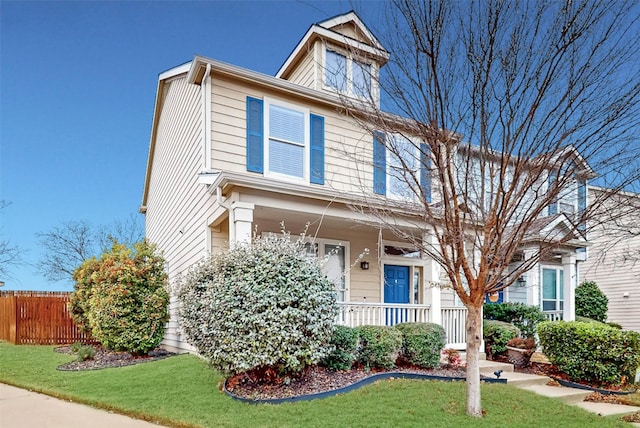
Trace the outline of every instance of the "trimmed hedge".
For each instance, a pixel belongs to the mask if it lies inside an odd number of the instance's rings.
[[[349,370],[352,366],[356,358],[356,354],[358,342],[358,330],[347,326],[337,325],[334,330],[330,342],[332,350],[320,363],[330,370]]]
[[[606,321],[608,308],[608,299],[605,294],[601,291],[596,283],[592,281],[585,281],[576,287],[575,294],[576,315],[593,319],[597,321],[604,322]]]
[[[569,376],[571,380],[578,381],[582,380],[603,385],[612,384],[617,385],[633,378],[640,363],[640,334],[632,331],[624,331],[605,325],[595,323],[554,321],[540,323],[538,327],[538,333],[544,354],[548,357],[551,363],[555,365]]]
[[[363,365],[366,369],[375,368],[391,368],[395,366],[395,362],[401,349],[403,340],[401,331],[394,327],[382,326],[362,326],[355,328],[358,332],[359,340],[357,354],[357,361]]]
[[[519,336],[521,331],[514,325],[503,321],[491,320],[484,319],[483,322],[483,336],[486,344],[492,355],[500,354],[506,351],[506,345],[508,341]]]
[[[513,324],[520,329],[520,333],[525,337],[534,337],[538,323],[546,320],[546,316],[537,306],[520,303],[501,303],[499,304],[484,304],[483,311],[485,319],[501,321]]]
[[[395,326],[402,334],[402,352],[404,357],[411,363],[416,366],[426,368],[433,368],[439,365],[440,361],[441,352],[446,343],[446,335],[443,327],[437,324],[431,323],[403,323]]]

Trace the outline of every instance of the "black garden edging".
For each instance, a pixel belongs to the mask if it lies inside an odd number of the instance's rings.
[[[587,390],[599,393],[603,395],[628,395],[637,392],[637,389],[626,391],[622,391],[612,390],[597,388],[582,384],[574,382],[551,376],[551,377],[561,385],[567,387],[578,389]]]
[[[380,380],[393,378],[408,379],[447,381],[465,381],[466,377],[450,377],[417,373],[397,372],[386,372],[375,374],[347,386],[336,389],[313,394],[282,398],[272,399],[251,399],[238,396],[227,390],[227,379],[223,385],[223,390],[225,394],[236,400],[252,404],[279,404],[289,402],[307,401],[317,399],[326,398],[340,394],[347,393]],[[489,383],[507,383],[507,379],[491,378],[481,378],[481,381]]]

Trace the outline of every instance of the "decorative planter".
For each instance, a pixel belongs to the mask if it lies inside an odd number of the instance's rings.
[[[535,350],[533,349],[524,349],[507,346],[507,351],[508,361],[512,364],[517,368],[523,368],[528,366],[531,357]]]

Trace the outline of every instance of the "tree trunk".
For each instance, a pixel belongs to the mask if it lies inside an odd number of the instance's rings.
[[[477,307],[467,306],[468,312],[466,326],[467,340],[466,357],[467,409],[467,414],[477,417],[482,417],[480,382],[479,357],[479,352],[482,336],[482,306]]]

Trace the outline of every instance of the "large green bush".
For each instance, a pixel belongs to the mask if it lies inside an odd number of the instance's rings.
[[[375,368],[393,368],[402,346],[402,333],[394,327],[384,326],[361,326],[356,328],[359,338],[357,356],[357,361],[363,365],[366,369]]]
[[[520,335],[520,330],[515,325],[502,321],[484,319],[483,322],[483,336],[488,349],[492,355],[500,354],[506,351],[506,345],[508,341]]]
[[[331,370],[349,370],[352,366],[355,360],[358,341],[358,331],[353,328],[341,325],[337,325],[334,330],[330,341],[331,349],[330,353],[322,360],[322,364]]]
[[[586,281],[577,286],[575,292],[576,315],[593,319],[601,322],[605,322],[607,317],[608,303],[608,299],[605,294],[601,291],[596,283],[591,281]]]
[[[158,346],[163,337],[168,314],[169,295],[167,289],[167,278],[164,268],[164,259],[158,254],[155,246],[144,241],[134,244],[133,250],[115,242],[111,250],[103,253],[99,259],[93,258],[85,262],[74,272],[75,290],[71,296],[69,305],[73,319],[83,330],[88,332],[106,348],[144,354]]]
[[[428,323],[402,323],[395,326],[402,334],[402,354],[409,362],[418,367],[431,368],[438,366],[440,362],[441,352],[446,343],[446,336],[444,328],[438,324]]]
[[[273,369],[280,374],[299,372],[308,365],[317,363],[328,354],[337,309],[335,287],[323,274],[317,261],[307,257],[303,241],[292,242],[288,235],[257,238],[249,245],[237,245],[225,252],[216,255],[194,267],[177,286],[177,294],[180,304],[181,327],[191,344],[217,369],[232,374],[258,369]]]
[[[546,320],[545,314],[537,306],[520,303],[504,303],[496,304],[491,303],[483,305],[483,313],[485,319],[501,321],[513,324],[520,329],[521,334],[525,337],[534,337],[536,332],[536,327],[538,323]]]
[[[632,331],[624,331],[605,325],[594,323],[554,321],[540,323],[538,327],[538,333],[544,354],[548,357],[551,363],[555,365],[572,379],[577,381],[582,380],[602,384],[620,384],[626,379],[632,379],[640,363],[640,334]]]

